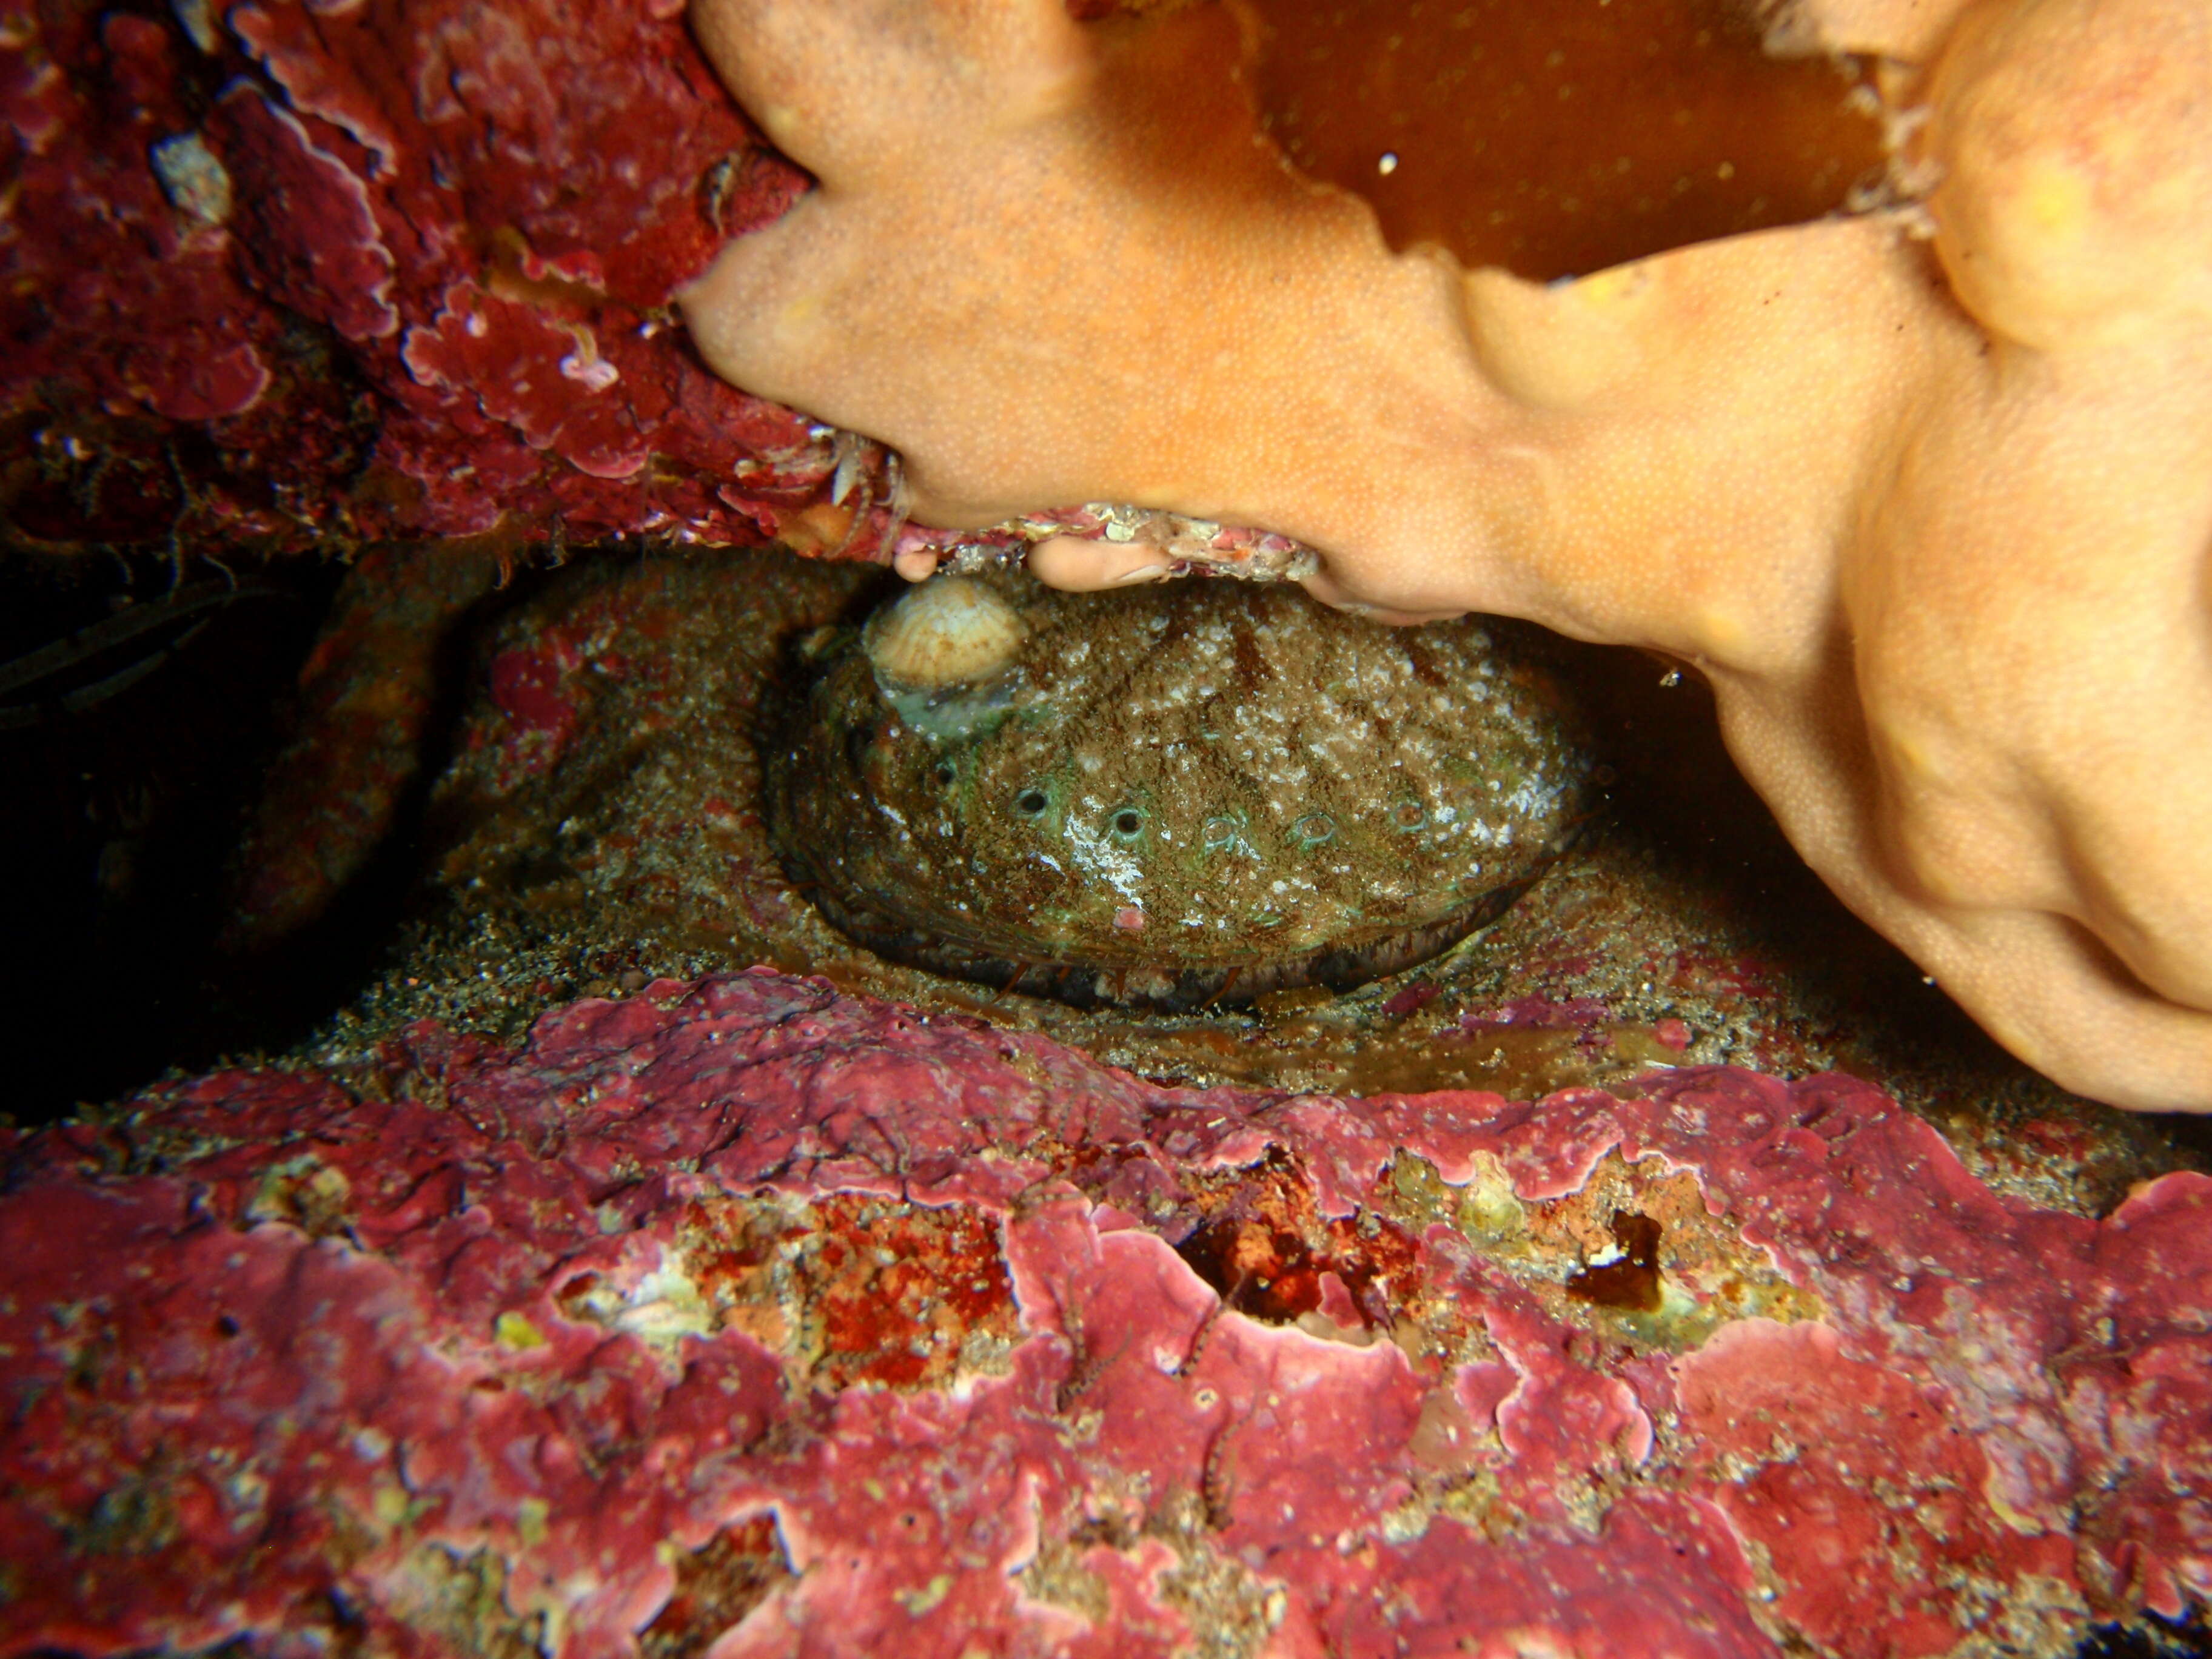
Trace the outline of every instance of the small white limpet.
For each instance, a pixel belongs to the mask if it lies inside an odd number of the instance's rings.
[[[1029,631],[1013,606],[987,584],[965,576],[942,574],[918,585],[871,619],[863,635],[866,653],[881,681],[908,688],[930,690],[989,678],[1012,662]]]

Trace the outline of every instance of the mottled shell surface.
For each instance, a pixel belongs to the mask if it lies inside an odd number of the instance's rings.
[[[1167,1007],[1317,981],[1343,988],[1422,960],[1498,914],[1557,856],[1590,809],[1590,763],[1566,696],[1517,625],[1472,621],[1399,629],[1325,610],[1293,587],[1200,579],[1092,595],[1061,595],[1009,575],[933,578],[826,647],[770,748],[770,802],[783,854],[833,923],[882,953],[942,971],[1084,1003],[1119,1000]],[[981,667],[971,679],[912,672],[915,637],[972,619],[989,634],[968,657]],[[962,660],[959,641],[931,638],[927,662]]]

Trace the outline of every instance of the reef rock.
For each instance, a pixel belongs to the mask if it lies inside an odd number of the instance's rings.
[[[356,1074],[240,1070],[173,1085],[82,1123],[0,1139],[6,1412],[0,1419],[1,1654],[167,1651],[775,1655],[1565,1654],[1613,1659],[2068,1652],[2093,1619],[2175,1612],[2212,1585],[2212,1179],[2166,1175],[2097,1222],[1994,1195],[1929,1127],[1861,1082],[1697,1068],[1520,1104],[1474,1091],[1356,1099],[1147,1085],[1053,1043],[757,970],[551,1013],[515,1053],[425,1027]]]
[[[826,434],[803,417],[726,386],[697,364],[668,304],[728,235],[774,219],[805,185],[802,174],[766,149],[700,59],[678,4],[531,0],[252,0],[115,10],[74,1],[9,8],[0,38],[0,176],[8,185],[0,313],[12,347],[0,372],[0,413],[13,437],[0,466],[0,520],[11,541],[55,550],[101,544],[163,550],[276,553],[392,538],[490,535],[511,546],[647,532],[721,543],[839,540],[854,515],[820,501],[836,462]]]

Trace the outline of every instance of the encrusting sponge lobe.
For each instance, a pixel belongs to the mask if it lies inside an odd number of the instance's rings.
[[[1389,617],[1498,612],[1692,662],[1712,681],[1730,750],[1811,866],[2009,1048],[2071,1088],[2136,1109],[2212,1109],[2212,13],[2197,0],[1813,0],[1778,9],[1771,40],[1879,59],[1899,179],[1924,193],[1893,209],[1724,238],[1542,286],[1424,245],[1394,251],[1367,203],[1297,174],[1268,138],[1252,99],[1253,14],[1234,0],[1079,25],[1056,0],[695,0],[694,26],[734,93],[820,185],[776,225],[733,241],[683,301],[700,349],[730,380],[898,448],[920,521],[957,526],[1083,501],[1119,501],[1293,536],[1323,556],[1310,591]],[[1079,582],[1084,548],[1043,561]],[[1536,27],[1548,7],[1500,11]]]
[[[2192,313],[2200,330],[2212,310],[2212,154],[2201,110],[2212,91],[2212,23],[2203,8],[2139,7],[2130,27],[2116,27],[2115,5],[2045,3],[2033,8],[1984,8],[1967,15],[1936,70],[1931,91],[1927,155],[1948,181],[1935,243],[1953,290],[1992,334],[2055,355],[2094,349]],[[2051,119],[2053,102],[2063,103],[2067,119]]]

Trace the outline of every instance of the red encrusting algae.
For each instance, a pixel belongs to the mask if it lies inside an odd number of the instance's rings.
[[[0,170],[8,181],[0,414],[18,439],[0,479],[0,523],[34,546],[112,543],[191,553],[290,552],[385,539],[495,536],[516,546],[641,533],[742,546],[820,530],[785,520],[819,501],[835,459],[806,418],[729,387],[696,362],[670,302],[730,235],[777,217],[806,180],[763,145],[706,68],[675,4],[489,0],[195,3],[143,15],[77,5],[8,8],[0,43]]]
[[[1521,1104],[1473,1091],[1352,1099],[1146,1085],[1042,1038],[864,1000],[763,970],[560,1010],[511,1054],[428,1025],[357,1075],[237,1070],[171,1085],[94,1121],[5,1138],[7,1425],[0,1439],[9,1654],[186,1650],[247,1636],[269,1653],[344,1637],[398,1653],[482,1652],[517,1639],[550,1653],[1174,1653],[1204,1637],[1280,1659],[1316,1654],[1939,1655],[1977,1639],[2063,1652],[2094,1617],[2178,1611],[2212,1583],[2212,1179],[2166,1175],[2097,1222],[1997,1196],[1972,1177],[1932,1128],[1860,1081],[1694,1068]],[[1659,1225],[1657,1310],[1601,1306],[1570,1287],[1625,1209]]]

